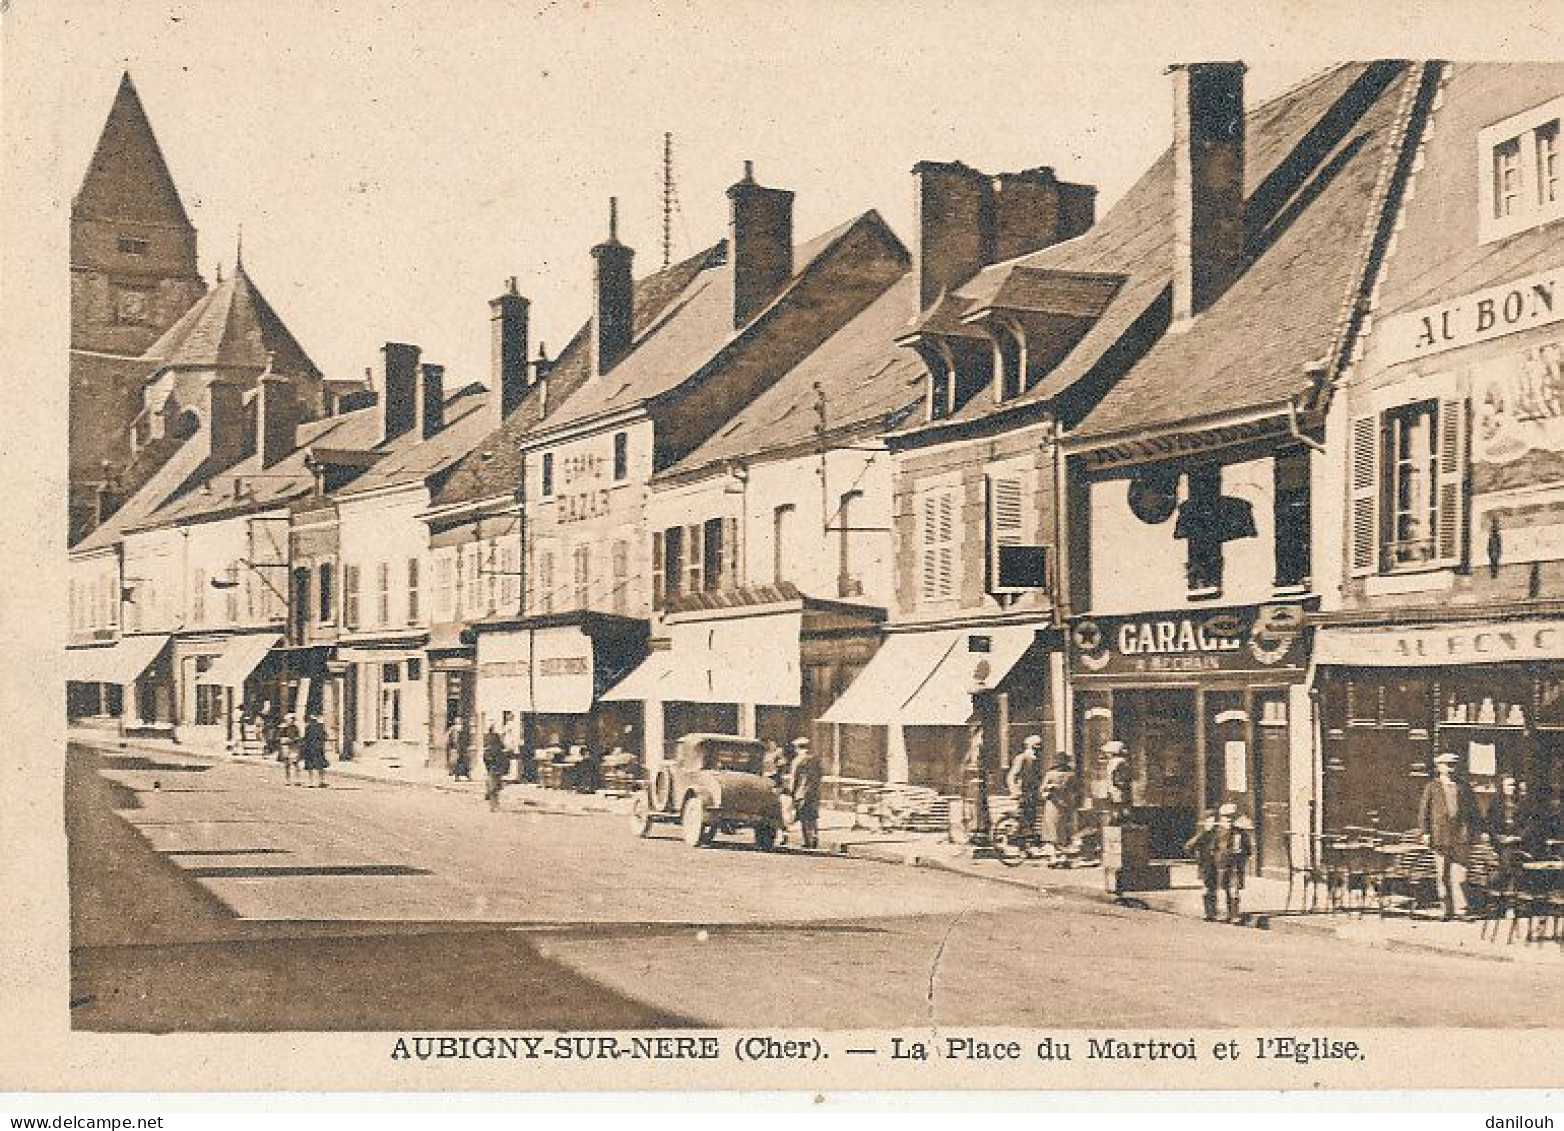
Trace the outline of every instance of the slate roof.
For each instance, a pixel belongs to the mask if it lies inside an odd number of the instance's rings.
[[[231,277],[208,292],[148,349],[144,356],[162,369],[197,369],[240,368],[263,370],[272,356],[274,371],[320,377],[318,369],[258,289],[240,261]]]
[[[696,275],[662,315],[636,336],[630,352],[601,380],[588,381],[549,418],[548,425],[554,428],[618,409],[629,408],[675,389],[695,374],[744,331],[734,329],[728,272],[713,268]],[[861,224],[884,224],[872,210],[794,248],[793,275],[774,302],[782,302],[806,271]]]
[[[1414,176],[1415,203],[1408,205],[1398,229],[1396,254],[1388,257],[1374,312],[1377,319],[1438,303],[1547,269],[1559,263],[1561,235],[1557,222],[1485,244],[1480,242],[1474,184],[1473,142],[1481,129],[1534,106],[1552,95],[1564,94],[1564,63],[1445,63],[1441,103],[1430,119],[1419,170]]]
[[[191,224],[133,82],[128,72],[123,75],[92,159],[73,202],[72,215],[81,219],[127,220],[148,225],[191,229]],[[126,186],[135,186],[135,192],[126,192]]]
[[[209,446],[198,437],[194,437],[181,444],[147,481],[106,520],[69,548],[71,555],[109,548],[120,541],[128,530],[144,525],[149,515],[171,498],[200,471],[207,458]]]
[[[434,493],[434,506],[453,505],[513,493],[520,487],[520,438],[543,419],[538,388],[534,386],[500,427],[492,431],[453,467]],[[726,242],[720,242],[694,256],[635,281],[633,297],[633,334],[640,336],[698,277],[725,262]],[[548,399],[554,406],[566,402],[590,377],[589,332],[592,324],[588,320],[555,359],[548,378]]]
[[[1309,387],[1304,367],[1329,351],[1345,308],[1364,276],[1363,237],[1387,152],[1402,138],[1399,108],[1418,70],[1403,61],[1336,66],[1247,111],[1245,147],[1248,221],[1257,253],[1239,279],[1184,332],[1163,334],[1081,420],[1071,435],[1090,438],[1133,427],[1157,428],[1189,418],[1276,403]],[[947,320],[987,306],[1002,294],[1018,267],[1122,276],[1122,282],[1095,323],[1031,391],[999,404],[989,392],[978,392],[951,418],[908,429],[908,433],[991,416],[1057,398],[1090,375],[1137,324],[1166,326],[1173,257],[1173,154],[1169,148],[1091,230],[1070,241],[985,269],[948,298],[959,310],[936,309],[934,317]]]
[[[394,438],[389,443],[370,445],[384,455],[372,466],[336,493],[338,498],[347,499],[370,491],[401,485],[425,482],[451,467],[475,448],[491,430],[487,390],[479,386],[467,386],[445,401],[445,427],[426,440],[416,428]]]
[[[871,304],[737,414],[701,446],[660,474],[661,479],[742,457],[789,449],[814,438],[818,421],[816,383],[825,396],[827,432],[838,433],[869,425],[891,426],[925,398],[926,368],[918,355],[894,342],[907,328],[909,313],[916,307],[917,277],[909,271]]]

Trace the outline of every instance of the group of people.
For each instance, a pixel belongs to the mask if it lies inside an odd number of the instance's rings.
[[[807,737],[798,737],[790,743],[790,753],[774,742],[768,742],[763,764],[763,772],[783,801],[784,823],[799,826],[802,846],[807,849],[817,848],[819,843],[819,816],[823,771]],[[779,839],[779,843],[785,842],[785,831]]]
[[[1066,754],[1056,752],[1052,765],[1047,771],[1043,771],[1040,753],[1043,743],[1041,736],[1033,734],[1025,738],[1022,749],[1012,760],[1007,780],[1010,795],[1016,799],[1018,815],[1023,831],[1023,850],[1027,855],[1049,857],[1056,866],[1067,862],[1074,843],[1076,813],[1079,802],[1076,775]]]
[[[263,748],[266,756],[282,764],[285,782],[290,785],[326,787],[325,772],[329,763],[327,755],[328,736],[324,724],[316,712],[306,711],[304,725],[301,730],[294,715],[279,715],[269,710],[263,710],[261,725]]]

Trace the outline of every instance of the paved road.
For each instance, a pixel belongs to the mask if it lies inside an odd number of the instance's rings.
[[[71,844],[73,1015],[77,1028],[104,1030],[448,1029],[701,1026],[916,1027],[934,1024],[1110,1027],[1301,1025],[1558,1025],[1564,1001],[1556,970],[1436,955],[1383,952],[1336,940],[1223,928],[1151,913],[1076,902],[955,875],[834,857],[760,853],[737,845],[695,852],[669,834],[645,843],[631,838],[622,818],[491,813],[475,798],[422,788],[337,778],[328,790],[289,788],[257,766],[72,747],[67,768],[67,826]]]

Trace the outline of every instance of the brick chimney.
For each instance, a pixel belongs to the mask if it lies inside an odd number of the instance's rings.
[[[633,250],[619,243],[617,235],[617,199],[611,197],[609,234],[607,240],[593,248],[593,324],[591,338],[594,376],[603,376],[630,350],[633,328],[633,280],[632,276]]]
[[[991,179],[985,174],[960,162],[921,161],[914,166],[916,246],[914,252],[914,267],[918,280],[919,311],[927,308],[941,294],[967,281],[992,259],[994,244],[994,217]]]
[[[994,243],[991,262],[1000,262],[1021,256],[1081,234],[1094,222],[1096,186],[1060,182],[1051,167],[1039,167],[1017,172],[1000,173],[992,181]]]
[[[1170,67],[1174,84],[1174,263],[1172,323],[1186,323],[1214,303],[1237,276],[1244,258],[1244,65],[1239,62],[1211,62]]]
[[[262,468],[270,468],[283,460],[295,449],[302,408],[292,383],[285,377],[267,374],[259,380],[257,436]]]
[[[496,425],[511,414],[520,403],[529,384],[528,373],[529,301],[518,293],[516,276],[508,279],[505,292],[491,301],[491,363],[490,402]]]
[[[425,363],[420,367],[419,412],[419,430],[422,438],[429,439],[444,428],[444,365]]]
[[[379,403],[382,421],[381,440],[388,441],[413,429],[418,422],[419,410],[419,368],[420,348],[409,344],[389,342],[382,347],[382,378]]]
[[[944,292],[958,288],[986,266],[1034,252],[1089,230],[1095,218],[1096,186],[1060,181],[1050,166],[991,175],[960,162],[923,161],[914,166],[917,240],[913,263],[919,283],[919,313],[927,308]]]
[[[780,293],[792,276],[792,210],[794,195],[791,191],[765,187],[755,182],[752,162],[745,161],[743,179],[726,190],[730,203],[729,256],[733,295],[733,322],[735,328],[743,328]]]
[[[240,461],[249,453],[251,440],[250,419],[245,403],[246,390],[242,384],[218,378],[208,385],[206,391],[206,412],[209,441],[209,467],[213,470],[229,467]]]

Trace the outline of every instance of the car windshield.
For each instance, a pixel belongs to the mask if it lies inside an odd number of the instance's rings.
[[[753,747],[714,743],[709,746],[708,764],[712,769],[729,771],[753,773],[758,772],[761,751]]]

